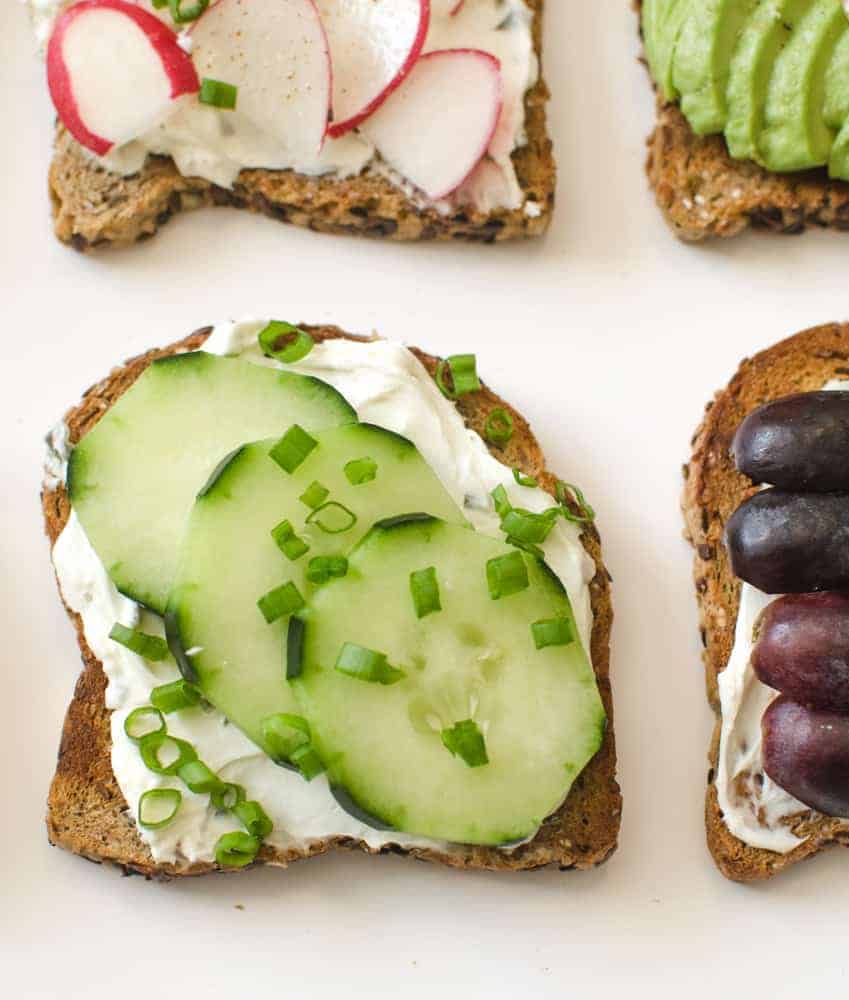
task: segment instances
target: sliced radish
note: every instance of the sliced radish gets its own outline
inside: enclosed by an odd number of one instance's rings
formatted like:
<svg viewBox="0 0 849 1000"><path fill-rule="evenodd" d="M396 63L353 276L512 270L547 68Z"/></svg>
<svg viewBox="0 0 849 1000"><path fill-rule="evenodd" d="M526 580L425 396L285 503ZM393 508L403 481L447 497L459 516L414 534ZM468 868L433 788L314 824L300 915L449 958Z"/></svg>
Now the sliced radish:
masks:
<svg viewBox="0 0 849 1000"><path fill-rule="evenodd" d="M57 19L47 49L47 68L49 89L59 117L78 142L98 155L105 155L114 147L136 138L156 124L173 100L184 94L197 92L199 84L191 59L178 43L177 35L149 11L125 0L82 0L64 11Z"/></svg>
<svg viewBox="0 0 849 1000"><path fill-rule="evenodd" d="M209 7L191 29L193 59L199 75L237 87L236 112L250 119L254 125L275 138L290 154L294 166L305 159L312 159L321 149L327 128L331 90L331 66L327 40L316 4L311 0L220 0Z"/></svg>
<svg viewBox="0 0 849 1000"><path fill-rule="evenodd" d="M402 87L373 115L362 125L362 130L374 143L387 163L434 200L446 197L463 183L486 153L497 126L502 106L502 81L499 61L488 53L470 48L431 52L421 57Z"/></svg>
<svg viewBox="0 0 849 1000"><path fill-rule="evenodd" d="M378 108L401 83L418 60L425 42L430 20L430 0L316 0L329 41L333 68L332 122L328 129L330 136L338 137L353 129Z"/></svg>

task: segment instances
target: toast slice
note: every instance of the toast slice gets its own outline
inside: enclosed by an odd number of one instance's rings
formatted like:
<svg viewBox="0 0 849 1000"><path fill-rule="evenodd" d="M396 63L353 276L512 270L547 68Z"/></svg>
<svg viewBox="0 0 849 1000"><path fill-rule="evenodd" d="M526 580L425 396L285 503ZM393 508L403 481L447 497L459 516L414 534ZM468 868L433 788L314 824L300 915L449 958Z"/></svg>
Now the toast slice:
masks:
<svg viewBox="0 0 849 1000"><path fill-rule="evenodd" d="M743 362L729 385L715 396L694 436L692 458L684 470L683 510L686 536L695 550L694 577L699 609L708 699L717 719L710 750L706 806L707 843L719 869L730 879L743 882L768 879L792 865L831 846L849 846L849 823L808 810L787 821L794 834L808 839L788 854L780 854L749 846L729 832L718 803L714 774L717 767L721 720L718 677L726 667L733 645L741 585L731 570L722 538L726 522L743 500L756 491L750 480L737 470L729 451L735 432L746 415L765 402L795 392L817 390L833 378L849 378L849 324L829 324L801 332Z"/></svg>
<svg viewBox="0 0 849 1000"><path fill-rule="evenodd" d="M769 172L753 162L732 159L722 135L700 136L693 131L676 104L667 102L658 94L655 129L648 140L647 174L658 204L674 234L686 242L699 242L712 237L732 237L749 227L790 235L802 233L809 225L849 231L849 183L830 179L825 169L783 174ZM641 11L641 0L634 0L637 13Z"/></svg>
<svg viewBox="0 0 849 1000"><path fill-rule="evenodd" d="M149 238L177 212L206 206L233 205L320 232L386 238L398 241L432 240L492 243L516 238L542 235L548 227L554 206L556 169L546 123L546 103L550 94L542 77L525 96L527 143L513 152L513 162L526 202L537 205L530 213L522 206L514 210L500 209L487 214L465 205L446 215L431 207L422 207L378 173L368 170L356 177L342 180L325 177L310 177L290 171L243 169L233 189L226 189L201 178L181 176L171 157L150 156L140 173L127 177L104 170L78 144L61 124L57 124L54 155L49 174L49 186L56 236L80 251L107 245L127 245ZM533 42L539 60L542 55L542 24L544 0L524 0L534 13Z"/></svg>
<svg viewBox="0 0 849 1000"><path fill-rule="evenodd" d="M127 871L160 878L202 874L218 869L215 864L157 865L137 831L111 769L110 713L104 702L106 679L100 663L87 646L79 617L71 612L84 664L64 724L57 767L49 794L47 824L50 842L97 862L112 862ZM621 810L621 797L615 777L616 762L609 669L609 641L612 618L609 576L602 561L599 535L591 524L581 537L598 570L590 586L594 619L590 654L609 721L601 749L578 778L563 806L544 823L534 840L511 852L486 847L459 847L446 854L437 850L384 848L463 869L522 870L557 864L562 870L591 868L605 861L616 848ZM555 479L546 469L542 452L525 419L485 386L481 391L462 398L457 405L467 425L482 434L489 413L495 406L509 410L514 422L514 436L504 448L490 448L506 465L520 468L553 492ZM65 415L71 444L78 442L155 358L201 347L210 331L206 328L171 346L131 359L86 393L81 403ZM365 844L334 837L312 845L308 851L279 851L265 845L257 862L282 867L293 861L340 847L368 849ZM47 536L54 545L71 512L64 486L44 489L42 497ZM317 341L348 336L335 327L305 327ZM438 359L417 350L413 351L433 377Z"/></svg>

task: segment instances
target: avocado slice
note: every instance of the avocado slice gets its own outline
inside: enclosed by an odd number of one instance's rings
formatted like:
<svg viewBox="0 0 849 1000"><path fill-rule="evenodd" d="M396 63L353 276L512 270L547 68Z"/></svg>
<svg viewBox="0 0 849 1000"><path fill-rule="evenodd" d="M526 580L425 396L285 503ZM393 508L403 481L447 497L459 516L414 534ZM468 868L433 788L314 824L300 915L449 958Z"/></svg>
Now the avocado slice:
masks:
<svg viewBox="0 0 849 1000"><path fill-rule="evenodd" d="M839 132L832 146L828 166L829 175L834 178L845 180L849 180L849 120L847 120Z"/></svg>
<svg viewBox="0 0 849 1000"><path fill-rule="evenodd" d="M739 41L742 29L760 0L705 0L692 8L678 40L673 59L673 84L681 96L681 108L693 130L698 134L711 134L724 130L727 118L727 106L726 95L731 59Z"/></svg>
<svg viewBox="0 0 849 1000"><path fill-rule="evenodd" d="M824 120L829 127L836 130L841 129L849 116L849 20L843 24L826 76L825 101L823 113Z"/></svg>
<svg viewBox="0 0 849 1000"><path fill-rule="evenodd" d="M649 18L649 34L651 38L647 48L650 69L653 77L663 97L667 100L675 100L679 96L673 84L673 59L680 34L696 0L653 0ZM644 33L646 32L644 20Z"/></svg>
<svg viewBox="0 0 849 1000"><path fill-rule="evenodd" d="M775 61L764 110L764 123L758 144L764 164L772 171L794 171L827 164L835 135L824 119L824 109L827 73L842 29L847 24L840 0L816 0L795 26L792 34Z"/></svg>

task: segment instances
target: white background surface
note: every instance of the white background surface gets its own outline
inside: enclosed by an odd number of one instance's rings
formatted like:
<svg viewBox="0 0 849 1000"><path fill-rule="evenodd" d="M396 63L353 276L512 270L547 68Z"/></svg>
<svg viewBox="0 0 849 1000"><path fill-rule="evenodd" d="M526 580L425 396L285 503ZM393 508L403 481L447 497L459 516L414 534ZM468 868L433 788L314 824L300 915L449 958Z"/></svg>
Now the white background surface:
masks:
<svg viewBox="0 0 849 1000"><path fill-rule="evenodd" d="M0 17L0 87L4 109L0 164L0 453L2 457L0 576L3 705L0 743L0 992L9 997L287 996L417 997L651 997L790 996L847 987L848 858L834 851L758 889L729 884L715 871L704 845L702 805L711 717L703 695L689 552L682 540L677 502L689 437L711 392L726 382L742 357L808 325L847 317L849 235L752 236L699 248L682 247L666 230L643 179L644 144L653 110L638 52L635 20L624 0L550 0L546 49L553 133L560 166L559 207L549 239L495 248L384 245L320 236L222 208L180 217L139 248L83 258L54 241L45 196L53 118L21 5L5 0ZM483 376L530 418L554 469L583 485L595 505L615 586L614 688L624 814L620 850L604 868L590 873L461 874L399 859L341 854L279 870L159 885L122 877L48 846L42 821L61 723L79 666L75 640L55 592L38 502L42 434L114 362L217 319L251 312L378 331L440 353L476 351Z"/></svg>

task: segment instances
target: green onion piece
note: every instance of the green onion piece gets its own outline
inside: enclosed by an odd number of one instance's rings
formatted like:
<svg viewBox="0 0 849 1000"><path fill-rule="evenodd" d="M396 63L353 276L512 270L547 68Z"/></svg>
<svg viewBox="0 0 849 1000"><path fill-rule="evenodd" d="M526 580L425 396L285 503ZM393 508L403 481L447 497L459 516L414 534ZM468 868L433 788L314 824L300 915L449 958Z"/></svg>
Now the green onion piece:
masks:
<svg viewBox="0 0 849 1000"><path fill-rule="evenodd" d="M489 763L484 738L475 720L468 719L457 723L451 728L442 730L441 736L443 744L454 756L458 756L470 767L479 767Z"/></svg>
<svg viewBox="0 0 849 1000"><path fill-rule="evenodd" d="M276 763L288 762L295 751L302 746L309 743L311 738L310 728L307 720L300 716L287 713L278 713L265 717L261 722L261 728L262 738L269 755Z"/></svg>
<svg viewBox="0 0 849 1000"><path fill-rule="evenodd" d="M438 581L435 567L431 567L412 572L409 578L410 588L414 607L417 618L421 619L432 613L442 610Z"/></svg>
<svg viewBox="0 0 849 1000"><path fill-rule="evenodd" d="M296 534L290 521L284 520L271 531L272 536L278 547L290 561L296 561L309 550L310 546Z"/></svg>
<svg viewBox="0 0 849 1000"><path fill-rule="evenodd" d="M491 496L494 502L496 512L502 519L512 508L510 501L505 488L503 485L499 485L492 491Z"/></svg>
<svg viewBox="0 0 849 1000"><path fill-rule="evenodd" d="M476 358L474 354L455 355L439 362L437 367L435 379L440 390L447 398L455 400L463 396L481 390L481 385L477 375L476 366ZM447 385L445 377L446 367L451 373L451 388Z"/></svg>
<svg viewBox="0 0 849 1000"><path fill-rule="evenodd" d="M542 549L532 543L523 541L513 536L508 535L506 538L507 543L528 553L541 561L545 561L545 554Z"/></svg>
<svg viewBox="0 0 849 1000"><path fill-rule="evenodd" d="M184 0L168 0L168 5L170 9L173 21L178 24L185 24L196 20L202 15L209 5L209 0L195 0L194 4L184 9ZM166 4L161 3L157 6L161 7Z"/></svg>
<svg viewBox="0 0 849 1000"><path fill-rule="evenodd" d="M296 585L291 581L263 595L256 603L268 625L282 617L287 616L299 610L305 603Z"/></svg>
<svg viewBox="0 0 849 1000"><path fill-rule="evenodd" d="M595 520L596 514L594 510L586 500L584 495L578 487L558 480L555 489L556 498L561 507L561 511L565 519L573 523L589 523ZM573 497L580 511L577 515L569 508L568 501Z"/></svg>
<svg viewBox="0 0 849 1000"><path fill-rule="evenodd" d="M139 742L139 748L142 759L149 770L161 775L176 775L183 765L197 759L197 754L193 746L188 742L169 735L164 732L155 732L143 737Z"/></svg>
<svg viewBox="0 0 849 1000"><path fill-rule="evenodd" d="M220 110L235 110L238 96L238 88L232 84L206 77L201 82L198 98L200 103L218 108Z"/></svg>
<svg viewBox="0 0 849 1000"><path fill-rule="evenodd" d="M332 578L342 578L346 576L348 571L348 561L346 557L338 556L322 556L311 559L308 565L306 573L307 578L310 582L320 585Z"/></svg>
<svg viewBox="0 0 849 1000"><path fill-rule="evenodd" d="M330 491L317 481L313 481L299 498L302 503L313 510L318 508L327 501Z"/></svg>
<svg viewBox="0 0 849 1000"><path fill-rule="evenodd" d="M237 804L232 810L233 814L241 821L250 835L262 839L273 831L273 823L259 803L250 799Z"/></svg>
<svg viewBox="0 0 849 1000"><path fill-rule="evenodd" d="M352 486L356 486L368 483L376 479L378 467L376 462L372 459L368 457L363 458L350 461L344 466L344 473L349 482Z"/></svg>
<svg viewBox="0 0 849 1000"><path fill-rule="evenodd" d="M514 468L512 473L517 484L526 487L533 488L538 487L539 484L537 479L531 476L524 475L520 469Z"/></svg>
<svg viewBox="0 0 849 1000"><path fill-rule="evenodd" d="M485 426L485 437L491 443L502 446L510 441L514 432L514 425L512 416L506 409L498 407L490 411Z"/></svg>
<svg viewBox="0 0 849 1000"><path fill-rule="evenodd" d="M538 514L518 509L511 510L501 519L501 530L508 535L524 543L539 544L544 543L553 528L559 508L553 508L554 515L550 512Z"/></svg>
<svg viewBox="0 0 849 1000"><path fill-rule="evenodd" d="M177 772L177 776L185 783L189 790L197 794L210 794L225 785L217 774L210 769L202 760L192 760L182 765Z"/></svg>
<svg viewBox="0 0 849 1000"><path fill-rule="evenodd" d="M124 728L125 733L132 741L137 742L150 735L165 733L166 729L166 723L161 711L151 706L143 706L131 711L125 719Z"/></svg>
<svg viewBox="0 0 849 1000"><path fill-rule="evenodd" d="M151 692L151 703L164 714L169 714L198 704L200 700L200 692L186 680L182 678L176 681L156 687Z"/></svg>
<svg viewBox="0 0 849 1000"><path fill-rule="evenodd" d="M212 802L216 809L221 810L230 811L237 805L246 799L246 793L244 788L240 784L225 782L221 782L219 786L210 791L210 797Z"/></svg>
<svg viewBox="0 0 849 1000"><path fill-rule="evenodd" d="M151 0L154 9L162 9L168 6L170 0Z"/></svg>
<svg viewBox="0 0 849 1000"><path fill-rule="evenodd" d="M300 747L292 754L290 759L291 763L298 767L299 771L306 780L310 781L325 770L324 765L311 743Z"/></svg>
<svg viewBox="0 0 849 1000"><path fill-rule="evenodd" d="M350 530L357 522L358 518L350 509L335 501L328 501L313 510L306 520L308 524L315 523L320 529L329 534L339 534Z"/></svg>
<svg viewBox="0 0 849 1000"><path fill-rule="evenodd" d="M227 868L240 868L251 864L255 859L261 846L261 839L241 831L234 831L221 836L215 845L215 858L219 866Z"/></svg>
<svg viewBox="0 0 849 1000"><path fill-rule="evenodd" d="M530 626L536 650L538 650L551 646L566 646L574 642L576 637L571 622L568 618L556 618L537 621Z"/></svg>
<svg viewBox="0 0 849 1000"><path fill-rule="evenodd" d="M160 829L170 824L176 816L182 802L182 794L178 789L164 788L156 788L144 792L139 799L137 810L139 826L151 830Z"/></svg>
<svg viewBox="0 0 849 1000"><path fill-rule="evenodd" d="M385 685L395 684L405 676L404 672L390 665L385 654L371 650L353 643L345 643L338 656L335 666L336 670L348 676L363 681Z"/></svg>
<svg viewBox="0 0 849 1000"><path fill-rule="evenodd" d="M494 601L514 594L529 588L529 578L524 558L519 550L509 554L491 559L486 563L486 575L490 596Z"/></svg>
<svg viewBox="0 0 849 1000"><path fill-rule="evenodd" d="M259 344L264 354L284 363L294 363L303 359L311 352L314 346L314 342L308 333L293 325L282 321L271 321L258 335Z"/></svg>
<svg viewBox="0 0 849 1000"><path fill-rule="evenodd" d="M108 637L117 642L150 662L158 662L164 660L168 654L168 647L166 641L159 637L146 634L118 623L112 627Z"/></svg>
<svg viewBox="0 0 849 1000"><path fill-rule="evenodd" d="M303 667L303 658L305 631L305 621L294 614L289 620L286 639L286 677L288 681L301 675Z"/></svg>
<svg viewBox="0 0 849 1000"><path fill-rule="evenodd" d="M298 425L294 423L276 444L269 453L271 458L285 471L290 474L294 472L319 443Z"/></svg>

